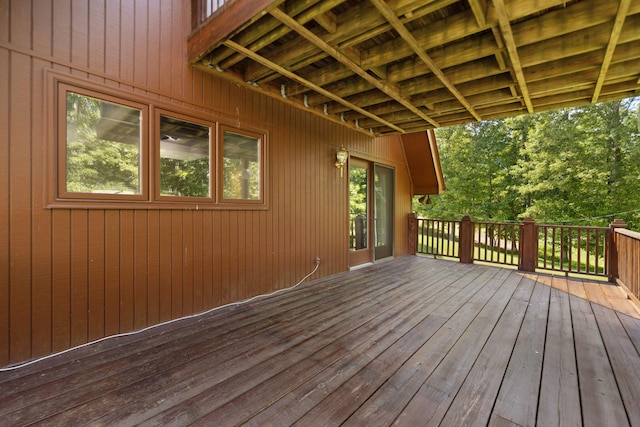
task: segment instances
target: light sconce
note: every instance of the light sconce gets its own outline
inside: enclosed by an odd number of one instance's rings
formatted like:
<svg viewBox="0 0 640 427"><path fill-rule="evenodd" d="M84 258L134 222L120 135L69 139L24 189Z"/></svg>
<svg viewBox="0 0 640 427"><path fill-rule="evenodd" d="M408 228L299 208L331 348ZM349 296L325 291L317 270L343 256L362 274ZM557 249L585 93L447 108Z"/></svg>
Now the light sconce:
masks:
<svg viewBox="0 0 640 427"><path fill-rule="evenodd" d="M348 158L349 154L345 147L341 146L339 150L338 150L336 154L336 158L335 167L339 169L340 169L340 173L341 179L343 176L343 170Z"/></svg>
<svg viewBox="0 0 640 427"><path fill-rule="evenodd" d="M420 197L418 200L419 203L423 203L428 204L426 205L432 204L432 200L430 199L430 195L427 195Z"/></svg>

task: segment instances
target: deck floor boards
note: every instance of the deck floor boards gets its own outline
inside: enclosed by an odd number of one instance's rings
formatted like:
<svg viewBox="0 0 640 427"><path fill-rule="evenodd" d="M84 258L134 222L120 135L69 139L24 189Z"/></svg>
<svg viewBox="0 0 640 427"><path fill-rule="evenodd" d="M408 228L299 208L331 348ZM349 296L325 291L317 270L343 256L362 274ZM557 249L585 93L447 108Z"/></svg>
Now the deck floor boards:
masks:
<svg viewBox="0 0 640 427"><path fill-rule="evenodd" d="M133 334L102 341L12 370L0 371L0 417L5 425L212 425L221 426L346 425L350 426L435 425L531 426L536 425L640 425L640 311L618 288L607 283L418 257L408 256L303 284L297 287Z"/></svg>

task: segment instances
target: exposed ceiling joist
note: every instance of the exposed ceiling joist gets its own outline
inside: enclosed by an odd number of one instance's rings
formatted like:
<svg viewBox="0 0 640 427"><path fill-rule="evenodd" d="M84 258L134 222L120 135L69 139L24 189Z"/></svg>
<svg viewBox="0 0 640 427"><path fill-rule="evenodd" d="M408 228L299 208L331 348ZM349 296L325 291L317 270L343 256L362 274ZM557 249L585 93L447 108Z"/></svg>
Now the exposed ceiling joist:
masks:
<svg viewBox="0 0 640 427"><path fill-rule="evenodd" d="M616 16L609 41L606 49L592 98L593 103L597 102L609 68L615 50L624 24L631 0L621 0Z"/></svg>
<svg viewBox="0 0 640 427"><path fill-rule="evenodd" d="M456 98L473 116L476 120L481 121L482 119L478 114L473 107L445 75L442 71L420 46L417 41L400 21L392 10L387 5L383 0L370 0L378 9L391 25L420 58Z"/></svg>
<svg viewBox="0 0 640 427"><path fill-rule="evenodd" d="M238 83L255 82L259 86L248 86L293 105L360 131L378 134L410 132L567 106L640 95L640 1L624 0L288 0L262 0L256 1L226 0L227 7L219 10L194 31L188 48L191 65Z"/></svg>
<svg viewBox="0 0 640 427"><path fill-rule="evenodd" d="M439 127L438 123L402 96L397 88L371 75L343 52L329 45L302 25L279 9L275 9L269 12L276 18L295 31L303 37L311 42L326 53L370 83L375 87L401 104L418 116L430 123L434 126Z"/></svg>
<svg viewBox="0 0 640 427"><path fill-rule="evenodd" d="M322 88L312 83L281 67L276 64L272 63L259 55L239 45L232 41L229 40L224 42L225 45L252 59L272 68L281 74L293 80L303 84L348 107L372 119L401 133L404 133L404 130L381 118L372 114L361 108L343 99L336 96Z"/></svg>
<svg viewBox="0 0 640 427"><path fill-rule="evenodd" d="M486 25L486 11L487 7L486 0L468 0L469 4L479 26L483 26Z"/></svg>
<svg viewBox="0 0 640 427"><path fill-rule="evenodd" d="M510 21L505 8L503 0L493 0L493 4L497 15L504 42L505 42L511 63L525 104L529 113L533 113L534 109L527 86L527 83L523 71L517 48L511 27Z"/></svg>

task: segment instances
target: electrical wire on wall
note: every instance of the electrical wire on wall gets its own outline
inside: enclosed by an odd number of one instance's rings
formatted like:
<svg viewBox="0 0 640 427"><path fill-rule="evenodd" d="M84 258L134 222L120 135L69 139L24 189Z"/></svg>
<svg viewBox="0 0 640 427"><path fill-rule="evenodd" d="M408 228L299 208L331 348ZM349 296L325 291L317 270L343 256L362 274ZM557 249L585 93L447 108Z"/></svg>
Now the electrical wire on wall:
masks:
<svg viewBox="0 0 640 427"><path fill-rule="evenodd" d="M315 257L315 266L310 273L305 276L293 286L277 290L267 294L263 294L252 297L248 299L212 308L204 312L198 313L191 315L174 319L138 330L130 332L112 335L71 348L19 364L3 368L0 368L0 372L6 372L16 370L57 356L111 339L135 335L158 327L185 320L203 316L220 309L232 306L236 306L246 304L255 300L272 296L285 291L291 291L300 285L317 271L320 265L320 257Z"/></svg>

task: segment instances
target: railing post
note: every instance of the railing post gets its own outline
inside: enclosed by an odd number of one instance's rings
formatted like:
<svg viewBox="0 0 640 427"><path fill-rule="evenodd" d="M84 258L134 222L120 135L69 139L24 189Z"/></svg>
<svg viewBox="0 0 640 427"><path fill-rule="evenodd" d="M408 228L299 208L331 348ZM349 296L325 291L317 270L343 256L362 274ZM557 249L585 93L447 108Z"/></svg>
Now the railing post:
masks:
<svg viewBox="0 0 640 427"><path fill-rule="evenodd" d="M469 216L465 215L462 219L460 223L459 238L459 255L461 263L473 263L473 233L474 227L472 222Z"/></svg>
<svg viewBox="0 0 640 427"><path fill-rule="evenodd" d="M408 231L409 236L408 253L411 254L416 255L417 251L418 241L418 221L415 213L410 213L408 216Z"/></svg>
<svg viewBox="0 0 640 427"><path fill-rule="evenodd" d="M537 266L538 250L538 238L537 227L532 217L526 217L521 225L520 234L519 269L523 271L535 271Z"/></svg>
<svg viewBox="0 0 640 427"><path fill-rule="evenodd" d="M618 251L616 234L615 229L620 228L627 228L627 224L622 219L614 219L611 223L607 235L606 241L607 247L607 258L606 267L609 282L615 283L619 277L618 262Z"/></svg>

